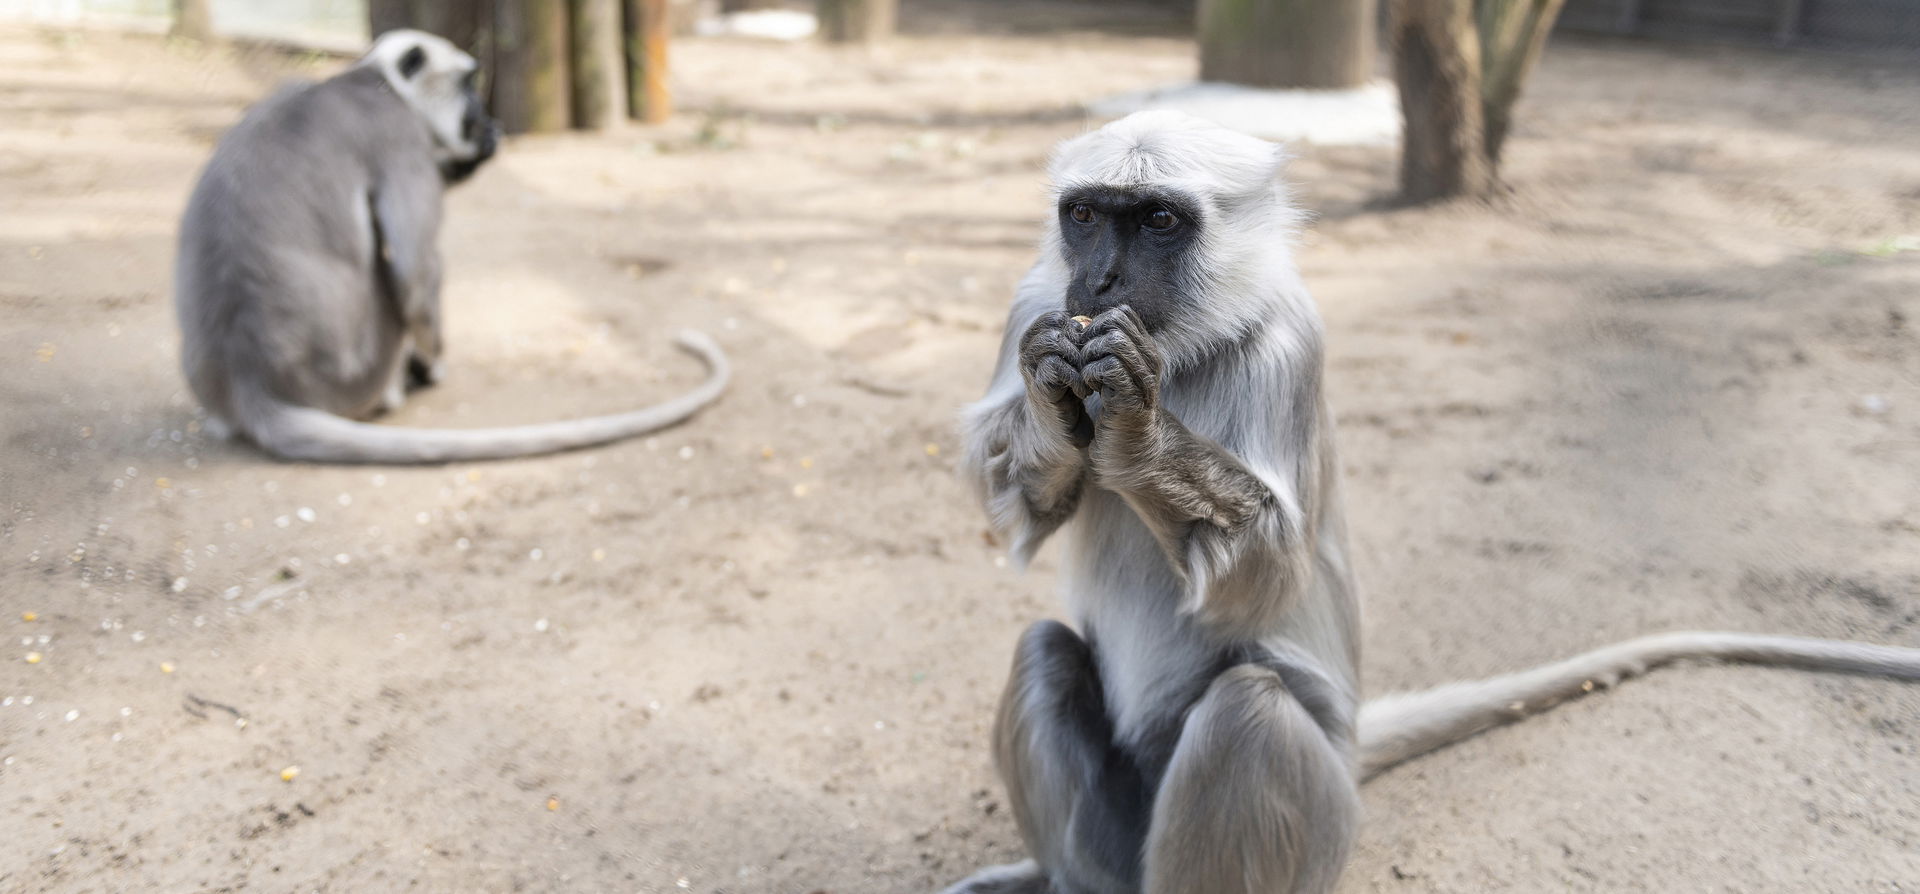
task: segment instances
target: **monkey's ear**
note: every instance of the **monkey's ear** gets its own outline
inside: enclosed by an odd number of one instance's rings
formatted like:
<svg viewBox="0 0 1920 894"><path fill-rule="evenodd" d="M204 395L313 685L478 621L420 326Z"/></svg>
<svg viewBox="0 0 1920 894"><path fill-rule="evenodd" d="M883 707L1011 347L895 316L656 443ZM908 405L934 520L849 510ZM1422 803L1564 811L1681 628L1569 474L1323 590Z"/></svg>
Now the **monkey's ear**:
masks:
<svg viewBox="0 0 1920 894"><path fill-rule="evenodd" d="M397 69L402 79L412 79L425 65L427 60L425 51L423 47L416 45L409 49L402 56L397 64Z"/></svg>

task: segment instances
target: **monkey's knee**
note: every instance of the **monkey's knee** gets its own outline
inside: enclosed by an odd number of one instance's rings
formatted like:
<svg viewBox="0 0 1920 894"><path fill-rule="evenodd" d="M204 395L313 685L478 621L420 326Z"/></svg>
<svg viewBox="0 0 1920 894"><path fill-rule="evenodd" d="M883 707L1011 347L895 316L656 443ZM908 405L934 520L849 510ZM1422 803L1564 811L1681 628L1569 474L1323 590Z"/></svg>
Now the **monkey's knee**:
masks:
<svg viewBox="0 0 1920 894"><path fill-rule="evenodd" d="M1349 762L1272 670L1244 664L1221 674L1191 711L1154 806L1147 847L1144 890L1150 894L1314 894L1332 890L1346 861L1359 816L1359 799Z"/></svg>
<svg viewBox="0 0 1920 894"><path fill-rule="evenodd" d="M1103 748L1104 701L1092 650L1078 634L1059 622L1049 620L1033 623L1020 637L996 727L996 755L1004 772L1026 756L1010 752L1042 747L1052 750L1069 749L1075 753L1091 747L1095 738Z"/></svg>
<svg viewBox="0 0 1920 894"><path fill-rule="evenodd" d="M1058 890L1079 890L1062 886L1063 879L1075 877L1086 858L1072 829L1089 824L1078 818L1093 808L1088 799L1098 796L1111 737L1092 649L1074 631L1058 622L1044 621L1032 625L1020 639L994 732L994 760L1007 790L1010 808L1030 853Z"/></svg>
<svg viewBox="0 0 1920 894"><path fill-rule="evenodd" d="M1043 620L1030 625L1023 633L1016 648L1013 670L1015 679L1025 679L1050 689L1067 688L1095 672L1091 647L1072 629L1057 621Z"/></svg>

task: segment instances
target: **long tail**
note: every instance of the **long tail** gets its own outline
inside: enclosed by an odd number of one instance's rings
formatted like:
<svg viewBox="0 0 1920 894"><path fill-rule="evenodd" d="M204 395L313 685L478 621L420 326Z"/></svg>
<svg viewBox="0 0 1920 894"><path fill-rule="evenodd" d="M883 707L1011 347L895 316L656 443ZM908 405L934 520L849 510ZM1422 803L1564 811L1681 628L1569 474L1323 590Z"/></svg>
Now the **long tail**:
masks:
<svg viewBox="0 0 1920 894"><path fill-rule="evenodd" d="M293 406L258 393L245 396L251 411L247 434L266 451L288 460L334 463L425 464L525 456L568 450L620 440L678 423L710 404L724 392L731 376L727 356L709 336L694 330L682 330L675 339L680 348L701 358L709 369L708 379L688 392L656 405L617 414L522 426L476 429L423 429L369 424L346 419L318 409Z"/></svg>
<svg viewBox="0 0 1920 894"><path fill-rule="evenodd" d="M1798 637L1709 632L1677 632L1637 638L1532 669L1476 681L1455 682L1422 692L1387 695L1364 704L1359 711L1360 776L1363 781L1401 762L1546 709L1562 701L1682 659L1705 659L1920 680L1920 649Z"/></svg>

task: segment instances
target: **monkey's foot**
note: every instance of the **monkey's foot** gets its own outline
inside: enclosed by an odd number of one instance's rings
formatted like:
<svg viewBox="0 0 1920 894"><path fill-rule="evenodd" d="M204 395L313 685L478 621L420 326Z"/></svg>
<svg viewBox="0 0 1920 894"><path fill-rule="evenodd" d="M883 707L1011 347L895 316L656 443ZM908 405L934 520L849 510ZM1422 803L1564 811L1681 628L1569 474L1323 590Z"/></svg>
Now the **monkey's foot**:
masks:
<svg viewBox="0 0 1920 894"><path fill-rule="evenodd" d="M443 381L447 373L445 360L434 360L430 362L416 353L410 357L408 364L408 377L413 387L418 388L433 386Z"/></svg>
<svg viewBox="0 0 1920 894"><path fill-rule="evenodd" d="M406 401L406 391L401 381L394 381L382 394L379 410L383 413L391 413L402 407Z"/></svg>
<svg viewBox="0 0 1920 894"><path fill-rule="evenodd" d="M229 441L233 439L235 432L234 427L221 417L210 415L201 420L201 431L211 438L222 441Z"/></svg>
<svg viewBox="0 0 1920 894"><path fill-rule="evenodd" d="M1033 860L1019 863L992 867L980 871L942 892L942 894L1049 894L1049 880Z"/></svg>

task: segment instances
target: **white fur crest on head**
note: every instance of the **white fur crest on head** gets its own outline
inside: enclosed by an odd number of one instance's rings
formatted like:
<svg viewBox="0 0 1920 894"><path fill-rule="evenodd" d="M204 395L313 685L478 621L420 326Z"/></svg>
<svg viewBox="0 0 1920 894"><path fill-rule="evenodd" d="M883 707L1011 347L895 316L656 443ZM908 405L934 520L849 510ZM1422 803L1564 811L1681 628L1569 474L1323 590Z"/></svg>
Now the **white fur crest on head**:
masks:
<svg viewBox="0 0 1920 894"><path fill-rule="evenodd" d="M396 29L382 34L356 65L377 68L389 84L423 119L434 137L441 160L463 160L473 158L479 151L476 141L462 130L467 101L462 91L462 80L478 66L473 57L442 37L420 30ZM409 73L404 70L410 54L419 53L417 69Z"/></svg>
<svg viewBox="0 0 1920 894"><path fill-rule="evenodd" d="M1312 307L1291 260L1291 242L1304 216L1293 206L1280 175L1289 156L1282 146L1180 111L1141 111L1059 144L1049 164L1049 174L1056 197L1087 187L1176 190L1200 206L1202 234L1197 249L1203 259L1186 285L1192 299L1186 315L1157 334L1176 368L1201 355L1223 335L1250 330L1283 306L1293 314ZM1057 217L1049 219L1043 251L1063 251Z"/></svg>
<svg viewBox="0 0 1920 894"><path fill-rule="evenodd" d="M1202 118L1176 111L1142 111L1060 144L1053 157L1048 172L1057 190L1094 186L1140 187L1150 185L1175 188L1199 195L1223 199L1247 197L1271 191L1288 156L1280 145L1241 133Z"/></svg>

